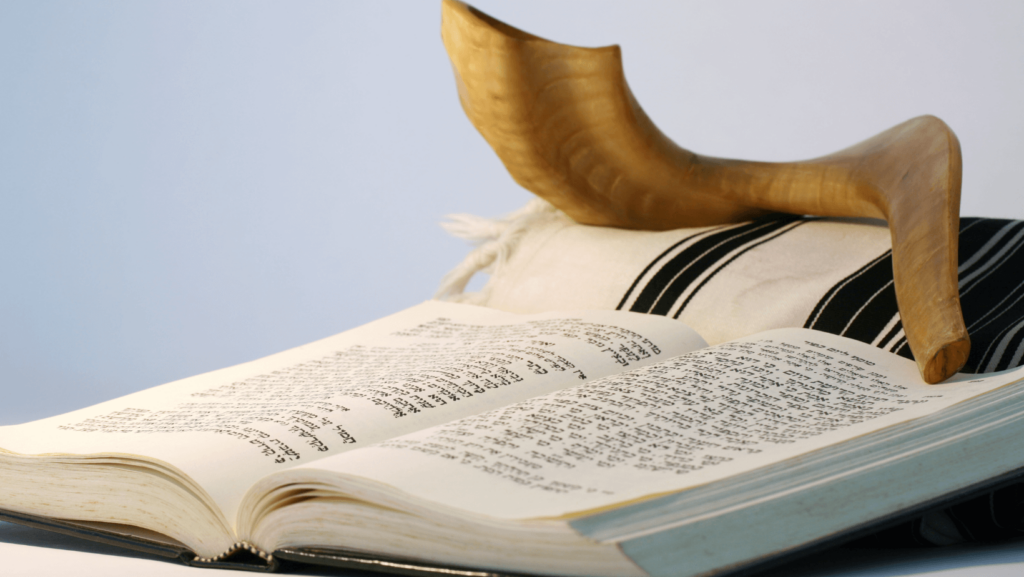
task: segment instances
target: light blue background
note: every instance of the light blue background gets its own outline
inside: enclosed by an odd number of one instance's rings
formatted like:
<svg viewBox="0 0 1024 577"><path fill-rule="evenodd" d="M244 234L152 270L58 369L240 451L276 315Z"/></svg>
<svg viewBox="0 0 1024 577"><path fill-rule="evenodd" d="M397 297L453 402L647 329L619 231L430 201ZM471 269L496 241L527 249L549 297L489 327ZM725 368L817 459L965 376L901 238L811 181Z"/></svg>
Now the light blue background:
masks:
<svg viewBox="0 0 1024 577"><path fill-rule="evenodd" d="M442 276L468 249L436 226L448 212L500 215L528 200L462 114L439 33L439 2L295 2L223 1L103 2L0 1L0 424L11 424L59 413L161 383L263 356L353 327L430 297ZM790 160L830 153L921 113L937 114L959 133L964 154L963 214L1023 218L1024 92L1024 3L860 2L847 5L818 2L481 2L478 8L536 34L579 45L622 44L631 88L655 122L682 145L704 154L765 160Z"/></svg>

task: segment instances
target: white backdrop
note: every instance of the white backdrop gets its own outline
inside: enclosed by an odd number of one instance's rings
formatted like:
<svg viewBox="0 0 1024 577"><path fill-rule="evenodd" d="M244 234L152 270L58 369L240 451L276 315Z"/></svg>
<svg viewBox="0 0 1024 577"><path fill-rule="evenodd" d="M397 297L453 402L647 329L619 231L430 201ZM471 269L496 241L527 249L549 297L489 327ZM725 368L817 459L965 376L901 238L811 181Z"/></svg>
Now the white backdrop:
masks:
<svg viewBox="0 0 1024 577"><path fill-rule="evenodd" d="M439 279L467 250L436 226L447 212L501 214L528 200L461 112L439 33L439 1L369 2L152 1L7 1L0 4L0 303L0 424L11 424L73 409L153 385L262 356L346 329L429 298ZM1024 147L1024 2L640 2L561 2L480 0L477 7L518 27L561 42L583 45L622 44L630 85L649 114L664 131L690 150L712 155L767 160L801 159L832 152L921 113L938 114L959 134L964 154L963 214L1024 219L1020 161Z"/></svg>

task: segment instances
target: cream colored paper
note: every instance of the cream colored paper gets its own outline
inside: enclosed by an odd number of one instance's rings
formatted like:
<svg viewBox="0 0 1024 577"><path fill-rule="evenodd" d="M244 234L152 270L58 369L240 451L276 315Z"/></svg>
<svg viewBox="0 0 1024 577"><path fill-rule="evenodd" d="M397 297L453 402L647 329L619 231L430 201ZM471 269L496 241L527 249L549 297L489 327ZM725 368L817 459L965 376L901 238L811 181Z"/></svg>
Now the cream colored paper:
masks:
<svg viewBox="0 0 1024 577"><path fill-rule="evenodd" d="M171 383L71 413L31 423L0 428L0 449L24 455L118 453L162 461L187 474L209 493L227 518L234 521L241 496L256 480L268 474L393 437L505 405L704 346L698 335L678 321L631 313L596 311L521 316L475 306L431 301L350 331L252 362Z"/></svg>
<svg viewBox="0 0 1024 577"><path fill-rule="evenodd" d="M945 408L1024 377L1024 369L983 378L959 377L940 385L924 385L914 363L855 341L804 329L779 329L684 355L670 360L390 440L382 444L316 463L312 467L371 478L418 497L482 514L507 518L556 517L704 484L813 451Z"/></svg>

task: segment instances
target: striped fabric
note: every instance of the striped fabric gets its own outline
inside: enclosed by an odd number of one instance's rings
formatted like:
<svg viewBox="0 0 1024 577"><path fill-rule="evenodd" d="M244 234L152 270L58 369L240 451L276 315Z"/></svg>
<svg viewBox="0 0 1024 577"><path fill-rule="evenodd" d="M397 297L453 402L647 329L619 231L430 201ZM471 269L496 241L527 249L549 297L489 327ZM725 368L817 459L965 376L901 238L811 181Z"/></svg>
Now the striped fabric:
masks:
<svg viewBox="0 0 1024 577"><path fill-rule="evenodd" d="M793 217L776 218L733 226L716 228L688 236L670 247L646 267L624 296L617 309L661 315L670 315L677 319L697 294L719 273L749 251L778 237L809 220Z"/></svg>
<svg viewBox="0 0 1024 577"><path fill-rule="evenodd" d="M959 279L962 309L972 342L972 353L963 372L980 373L997 371L1024 365L1024 249L1024 221L977 218L964 218L961 222ZM680 240L647 265L626 292L617 309L679 317L711 279L737 265L737 260L750 250L770 242L804 224L820 219L786 217L703 231ZM899 316L893 279L891 250L886 250L831 287L817 302L803 326L855 339L913 360Z"/></svg>

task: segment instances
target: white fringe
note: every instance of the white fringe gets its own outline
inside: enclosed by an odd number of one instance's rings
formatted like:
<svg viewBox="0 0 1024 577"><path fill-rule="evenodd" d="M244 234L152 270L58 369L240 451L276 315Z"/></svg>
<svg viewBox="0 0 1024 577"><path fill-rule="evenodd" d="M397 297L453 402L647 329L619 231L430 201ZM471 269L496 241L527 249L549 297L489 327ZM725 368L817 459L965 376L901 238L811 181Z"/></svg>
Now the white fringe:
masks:
<svg viewBox="0 0 1024 577"><path fill-rule="evenodd" d="M527 230L542 221L568 219L563 213L542 199L536 198L527 203L524 207L500 218L492 219L466 214L453 214L446 217L451 220L440 225L453 236L465 239L478 246L458 265L444 276L434 298L440 300L472 304L483 304L487 302L491 287L490 281L480 292L464 293L466 286L477 271L495 275L507 261L512 251Z"/></svg>

